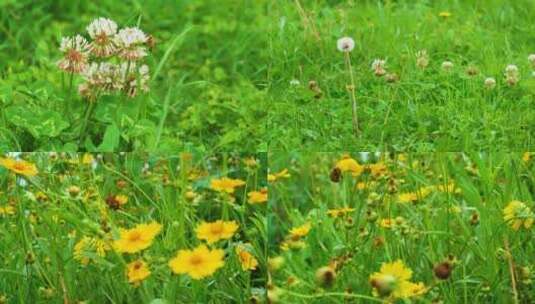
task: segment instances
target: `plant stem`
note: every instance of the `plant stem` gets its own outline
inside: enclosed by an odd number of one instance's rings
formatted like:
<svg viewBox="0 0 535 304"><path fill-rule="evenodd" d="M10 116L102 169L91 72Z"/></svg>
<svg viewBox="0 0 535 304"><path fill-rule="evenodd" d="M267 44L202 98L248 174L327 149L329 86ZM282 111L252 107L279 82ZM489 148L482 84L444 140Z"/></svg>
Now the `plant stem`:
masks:
<svg viewBox="0 0 535 304"><path fill-rule="evenodd" d="M88 121L94 108L96 101L89 101L89 105L85 115L82 127L80 133L79 140L79 144L80 146L82 142L86 135L86 131L88 123Z"/></svg>
<svg viewBox="0 0 535 304"><path fill-rule="evenodd" d="M346 67L347 67L349 75L350 75L350 87L349 85L350 96L352 104L352 115L353 131L355 136L359 135L358 134L358 126L357 107L357 103L355 95L355 84L352 66L351 63L349 52L344 52L345 54Z"/></svg>

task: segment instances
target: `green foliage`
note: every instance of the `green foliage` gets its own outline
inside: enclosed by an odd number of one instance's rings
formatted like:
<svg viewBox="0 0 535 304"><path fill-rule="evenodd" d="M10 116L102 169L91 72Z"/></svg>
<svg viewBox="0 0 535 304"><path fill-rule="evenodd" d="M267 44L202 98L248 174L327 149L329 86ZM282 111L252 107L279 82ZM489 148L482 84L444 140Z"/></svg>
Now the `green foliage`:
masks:
<svg viewBox="0 0 535 304"><path fill-rule="evenodd" d="M535 132L535 83L527 56L535 51L533 42L535 2L528 0L510 1L495 0L491 1L300 1L308 17L303 19L294 1L279 1L270 6L270 14L274 18L269 47L272 60L268 81L270 102L268 127L270 147L277 150L304 149L314 151L336 151L340 150L367 151L385 150L410 151L517 150L532 150L535 146L533 139ZM361 132L357 138L352 135L350 101L346 86L349 82L342 53L337 50L335 41L343 36L352 36L357 44L351 55L356 78L356 92ZM377 58L387 59L387 71L400 75L400 81L392 84L373 74L370 63ZM517 64L521 73L520 85L510 88L504 82L504 69L509 64ZM416 51L427 49L430 56L430 66L424 71L416 67ZM492 91L485 90L483 82L486 77L495 77L499 85ZM323 94L318 100L307 86L312 80L317 82ZM454 63L454 70L449 74L441 71L441 63L447 59ZM473 77L466 76L466 68L472 65L481 72ZM451 12L451 17L439 17L440 12ZM298 80L301 85L290 85L291 80Z"/></svg>
<svg viewBox="0 0 535 304"><path fill-rule="evenodd" d="M163 152L190 149L205 151L242 149L248 151L265 150L265 120L267 116L264 106L266 55L262 50L265 44L260 34L269 21L265 13L266 1L191 1L187 0L165 1L131 1L124 3L113 1L80 1L76 3L65 1L1 1L0 26L0 129L10 132L0 135L0 149L21 151L45 150L128 151L135 150ZM61 55L58 49L61 37L85 33L85 27L94 19L101 16L113 19L121 26L133 26L139 22L141 29L156 38L156 47L148 58L151 75L150 92L132 99L121 96L106 96L98 100L87 127L87 138L79 138L88 103L76 94L79 81L76 76L71 89L69 74L64 74L55 66ZM258 27L249 27L254 22Z"/></svg>

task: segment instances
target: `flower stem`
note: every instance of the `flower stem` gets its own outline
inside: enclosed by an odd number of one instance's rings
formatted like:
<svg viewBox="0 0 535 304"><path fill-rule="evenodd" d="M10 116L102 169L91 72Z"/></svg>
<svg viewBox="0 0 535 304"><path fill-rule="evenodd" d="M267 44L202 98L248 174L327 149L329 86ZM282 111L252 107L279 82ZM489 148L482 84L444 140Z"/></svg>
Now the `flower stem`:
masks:
<svg viewBox="0 0 535 304"><path fill-rule="evenodd" d="M86 131L88 123L88 121L93 111L96 101L89 101L89 105L85 115L84 119L80 133L79 140L79 145L81 145L86 135Z"/></svg>
<svg viewBox="0 0 535 304"><path fill-rule="evenodd" d="M359 135L358 134L358 124L357 107L357 103L355 95L355 84L352 66L351 63L349 52L345 52L345 60L347 69L350 76L350 84L349 88L351 101L352 105L352 115L353 131L355 136Z"/></svg>

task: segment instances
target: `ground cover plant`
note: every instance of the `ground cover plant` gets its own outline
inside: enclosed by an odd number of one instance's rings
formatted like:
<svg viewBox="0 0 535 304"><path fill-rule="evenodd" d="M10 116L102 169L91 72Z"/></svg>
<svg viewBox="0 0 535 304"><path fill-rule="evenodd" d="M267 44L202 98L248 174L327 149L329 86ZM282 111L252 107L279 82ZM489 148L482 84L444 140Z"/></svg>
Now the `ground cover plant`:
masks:
<svg viewBox="0 0 535 304"><path fill-rule="evenodd" d="M494 0L490 1L308 1L276 1L269 9L274 19L270 33L269 51L271 58L268 74L270 104L268 125L270 148L275 150L350 151L396 150L401 151L458 151L487 149L515 151L533 150L535 86L535 52L534 31L535 3L529 0L511 1Z"/></svg>
<svg viewBox="0 0 535 304"><path fill-rule="evenodd" d="M196 1L188 0L166 1L30 1L1 1L0 9L0 151L181 151L185 149L210 152L216 150L230 151L239 148L248 151L265 150L265 72L266 62L264 48L266 36L261 34L268 23L265 8L266 1Z"/></svg>
<svg viewBox="0 0 535 304"><path fill-rule="evenodd" d="M268 298L275 303L533 303L535 294L534 271L535 171L533 153L472 153L382 154L304 153L270 153L269 160L269 259Z"/></svg>
<svg viewBox="0 0 535 304"><path fill-rule="evenodd" d="M127 153L117 154L12 153L0 159L0 303L244 303L265 298L266 274L266 235L267 175L265 154L196 154L184 153L165 156Z"/></svg>

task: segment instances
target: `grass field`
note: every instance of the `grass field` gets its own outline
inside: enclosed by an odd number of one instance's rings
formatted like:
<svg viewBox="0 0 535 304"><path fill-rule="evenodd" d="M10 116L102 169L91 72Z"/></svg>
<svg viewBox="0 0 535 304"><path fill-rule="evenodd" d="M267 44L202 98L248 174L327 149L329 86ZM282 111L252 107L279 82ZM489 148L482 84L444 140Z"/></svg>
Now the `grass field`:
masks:
<svg viewBox="0 0 535 304"><path fill-rule="evenodd" d="M269 165L272 172L288 169L286 178L278 178L270 184L269 226L270 286L268 295L282 303L373 303L381 300L403 303L533 303L535 291L533 276L535 248L533 242L535 171L532 155L517 153L449 153L384 155L362 154L345 155L338 153L297 153L270 154ZM400 260L404 267L393 267L383 266ZM520 206L512 201L524 202Z"/></svg>
<svg viewBox="0 0 535 304"><path fill-rule="evenodd" d="M225 154L215 155L187 154L161 156L141 154L105 154L100 156L89 154L66 154L35 153L17 156L29 162L11 166L2 158L0 170L0 303L150 303L154 304L177 303L248 303L250 298L264 297L266 281L266 209L267 194L262 190L266 185L266 155ZM208 245L211 254L182 252ZM220 220L226 221L224 227L207 225ZM231 183L223 181L225 177L233 178Z"/></svg>
<svg viewBox="0 0 535 304"><path fill-rule="evenodd" d="M267 62L263 35L268 22L265 12L265 1L167 0L139 1L50 1L6 0L0 2L0 151L156 151L165 152L181 150L214 151L231 151L239 148L248 151L266 150L265 129L266 108L265 73ZM155 45L145 60L150 72L149 91L130 99L123 94L100 95L89 112L90 103L76 92L83 78L75 74L71 85L71 75L58 69L57 62L63 57L59 49L61 38L79 34L89 39L86 26L99 17L109 18L116 22L119 28L138 26L145 34L153 36Z"/></svg>
<svg viewBox="0 0 535 304"><path fill-rule="evenodd" d="M528 61L528 55L535 53L534 31L535 3L530 0L508 1L497 0L441 1L301 1L276 1L270 7L273 21L269 44L270 62L268 76L270 105L269 114L269 144L271 150L350 151L375 151L379 150L424 151L504 150L509 151L534 150L535 79L532 75L535 66ZM346 88L350 81L342 52L337 50L337 40L345 36L353 37L356 46L350 53L354 77L360 133L355 137L353 133L350 95ZM507 85L504 75L506 67L511 64L517 65L520 81L514 86ZM376 59L386 60L386 72L392 75L376 76L370 65ZM417 66L417 52L427 50L429 64L424 68ZM497 83L495 89L486 89L484 79L493 77ZM454 64L447 72L442 69L444 60ZM386 78L395 79L397 74L398 81L388 82Z"/></svg>

